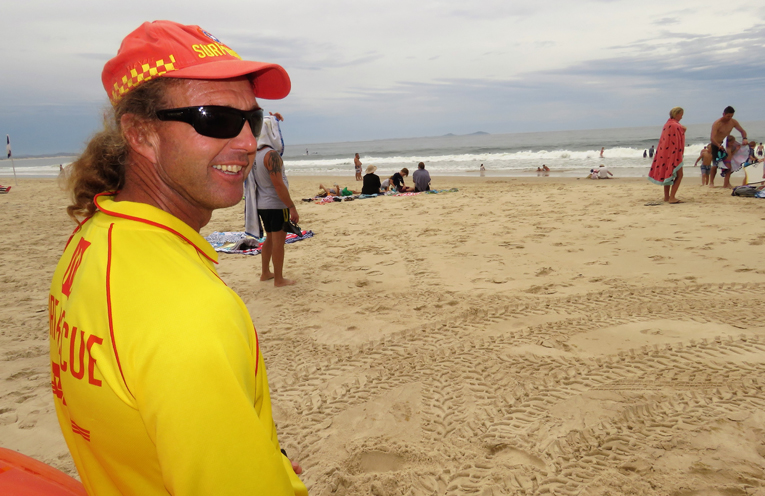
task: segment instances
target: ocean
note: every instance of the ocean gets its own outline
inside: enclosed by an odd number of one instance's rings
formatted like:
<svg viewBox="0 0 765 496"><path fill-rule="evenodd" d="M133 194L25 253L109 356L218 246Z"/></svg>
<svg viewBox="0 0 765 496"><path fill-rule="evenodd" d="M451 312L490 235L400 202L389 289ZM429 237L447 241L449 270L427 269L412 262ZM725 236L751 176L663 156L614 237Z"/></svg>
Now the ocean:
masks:
<svg viewBox="0 0 765 496"><path fill-rule="evenodd" d="M569 177L584 177L590 169L604 164L618 177L646 177L651 165L650 158L643 158L643 151L657 145L662 126L591 130L495 134L450 135L444 136L317 144L289 144L289 126L284 126L285 152L283 157L287 174L354 177L353 156L357 151L364 166L377 165L377 175L387 176L406 166L412 172L422 160L432 175L466 176L478 175L481 163L486 167L486 176L509 176L514 177L537 176L536 169L544 164L551 169L550 176ZM22 177L56 177L59 172L59 164L68 165L75 156L14 158L17 176ZM688 125L686 136L685 166L691 167L705 144L709 142L711 123ZM765 121L741 122L749 137L759 142L765 139ZM11 160L0 160L0 177L12 176ZM601 147L605 148L603 158L599 158Z"/></svg>

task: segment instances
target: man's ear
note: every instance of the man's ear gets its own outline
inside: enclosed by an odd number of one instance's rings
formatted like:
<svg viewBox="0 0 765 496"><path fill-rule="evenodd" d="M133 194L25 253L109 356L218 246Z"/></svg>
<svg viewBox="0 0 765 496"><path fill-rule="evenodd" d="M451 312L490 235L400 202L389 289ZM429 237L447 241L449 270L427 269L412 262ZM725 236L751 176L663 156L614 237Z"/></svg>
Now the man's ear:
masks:
<svg viewBox="0 0 765 496"><path fill-rule="evenodd" d="M151 124L133 114L125 114L120 118L121 128L130 149L147 160L152 163L157 163L157 158L156 147L157 137Z"/></svg>

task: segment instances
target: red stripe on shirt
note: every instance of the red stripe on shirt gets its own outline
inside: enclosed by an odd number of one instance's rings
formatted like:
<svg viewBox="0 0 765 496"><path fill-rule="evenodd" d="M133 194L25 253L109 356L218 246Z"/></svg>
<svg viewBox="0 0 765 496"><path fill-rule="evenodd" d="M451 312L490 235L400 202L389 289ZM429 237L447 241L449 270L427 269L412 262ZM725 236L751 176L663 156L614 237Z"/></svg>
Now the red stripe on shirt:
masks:
<svg viewBox="0 0 765 496"><path fill-rule="evenodd" d="M78 222L78 225L74 230L70 236L65 246L64 250L66 249L71 241L75 235L91 217L86 217L82 222Z"/></svg>
<svg viewBox="0 0 765 496"><path fill-rule="evenodd" d="M111 298L111 289L110 291L111 281L110 279L111 275L112 249L112 231L115 224L111 224L108 233L108 252L106 274L106 293L108 316L110 336L115 357L122 379L129 393L134 397L125 380L117 350L114 334Z"/></svg>
<svg viewBox="0 0 765 496"><path fill-rule="evenodd" d="M99 205L97 201L98 198L103 195L111 196L115 194L115 192L105 192L99 194L94 197L94 202L99 210L100 211L108 215L144 223L169 231L182 239L192 246L201 254L206 258L216 264L219 263L206 254L206 253L187 238L180 233L169 227L159 223L138 217L136 217L106 210Z"/></svg>
<svg viewBox="0 0 765 496"><path fill-rule="evenodd" d="M90 442L90 431L81 427L76 424L74 420L72 420L71 423L72 431L77 434L79 434L85 439Z"/></svg>
<svg viewBox="0 0 765 496"><path fill-rule="evenodd" d="M257 376L258 369L259 363L259 340L257 332L257 330L253 328L256 340L256 357L255 376Z"/></svg>

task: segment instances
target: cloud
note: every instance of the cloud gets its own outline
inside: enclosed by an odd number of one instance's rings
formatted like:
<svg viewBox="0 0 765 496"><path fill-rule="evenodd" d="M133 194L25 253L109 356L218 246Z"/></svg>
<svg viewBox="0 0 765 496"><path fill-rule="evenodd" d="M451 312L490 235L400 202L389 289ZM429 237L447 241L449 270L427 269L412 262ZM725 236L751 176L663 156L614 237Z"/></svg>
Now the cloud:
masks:
<svg viewBox="0 0 765 496"><path fill-rule="evenodd" d="M225 43L235 48L244 59L269 61L278 60L282 65L297 69L318 70L359 66L381 59L384 55L375 50L367 50L355 53L333 43L329 42L318 43L314 40L308 38L272 36L252 34L240 35L227 36Z"/></svg>
<svg viewBox="0 0 765 496"><path fill-rule="evenodd" d="M665 17L652 22L654 23L652 24L658 25L662 25L677 24L680 22L678 18L674 17Z"/></svg>
<svg viewBox="0 0 765 496"><path fill-rule="evenodd" d="M100 61L104 63L116 55L113 53L108 53L104 52L102 53L80 53L74 54L78 57L84 58L89 60L93 60Z"/></svg>
<svg viewBox="0 0 765 496"><path fill-rule="evenodd" d="M659 83L666 80L739 82L749 80L765 82L765 60L759 55L765 47L765 25L761 24L736 34L717 36L667 32L658 37L642 40L628 45L611 48L628 52L622 56L582 62L565 68L547 71L547 74L568 77L634 77Z"/></svg>
<svg viewBox="0 0 765 496"><path fill-rule="evenodd" d="M506 18L510 17L523 18L529 17L545 9L544 2L509 2L505 0L482 0L484 1L471 4L473 8L466 8L460 7L451 9L447 9L447 15L464 19L477 19L475 20ZM464 5L463 1L458 3Z"/></svg>

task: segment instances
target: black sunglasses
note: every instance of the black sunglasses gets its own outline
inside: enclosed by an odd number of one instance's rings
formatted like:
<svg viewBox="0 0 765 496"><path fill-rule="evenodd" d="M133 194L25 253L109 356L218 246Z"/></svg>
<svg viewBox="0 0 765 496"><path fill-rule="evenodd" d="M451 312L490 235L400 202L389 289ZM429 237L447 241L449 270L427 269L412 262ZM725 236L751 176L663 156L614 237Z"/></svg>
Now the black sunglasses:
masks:
<svg viewBox="0 0 765 496"><path fill-rule="evenodd" d="M207 106L190 107L160 110L156 112L157 118L162 121L178 121L190 124L198 134L208 137L222 139L230 139L239 135L245 122L249 122L252 133L257 139L260 134L263 122L263 110L259 108L248 111L222 106L207 105Z"/></svg>

